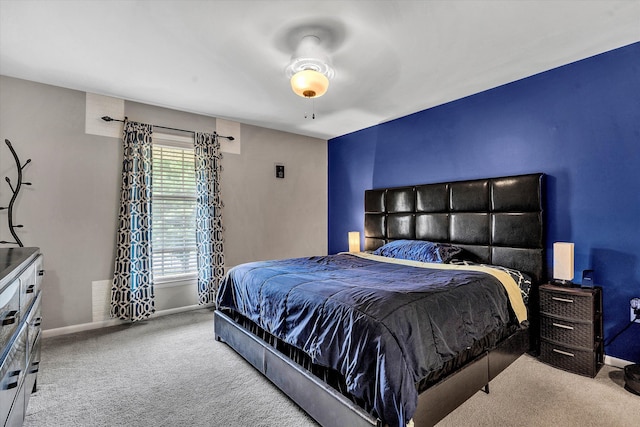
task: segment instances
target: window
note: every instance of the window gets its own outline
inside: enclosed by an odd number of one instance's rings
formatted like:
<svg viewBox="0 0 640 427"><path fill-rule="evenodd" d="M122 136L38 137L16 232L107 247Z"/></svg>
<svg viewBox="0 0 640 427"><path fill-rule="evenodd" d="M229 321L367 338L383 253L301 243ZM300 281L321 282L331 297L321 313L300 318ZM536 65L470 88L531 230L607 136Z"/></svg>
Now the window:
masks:
<svg viewBox="0 0 640 427"><path fill-rule="evenodd" d="M152 246L153 250L152 265L155 283L194 280L197 276L196 221L196 185L193 140L189 138L154 133L153 140L152 175Z"/></svg>

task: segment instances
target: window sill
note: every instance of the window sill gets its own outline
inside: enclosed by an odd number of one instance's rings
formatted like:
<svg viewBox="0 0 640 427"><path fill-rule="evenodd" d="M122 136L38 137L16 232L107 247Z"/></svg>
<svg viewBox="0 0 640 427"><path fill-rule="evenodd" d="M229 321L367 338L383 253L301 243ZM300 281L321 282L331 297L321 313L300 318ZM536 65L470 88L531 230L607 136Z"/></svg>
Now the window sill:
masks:
<svg viewBox="0 0 640 427"><path fill-rule="evenodd" d="M184 286L197 285L197 278L178 278L174 279L168 279L158 281L154 283L154 288L168 288L173 287Z"/></svg>

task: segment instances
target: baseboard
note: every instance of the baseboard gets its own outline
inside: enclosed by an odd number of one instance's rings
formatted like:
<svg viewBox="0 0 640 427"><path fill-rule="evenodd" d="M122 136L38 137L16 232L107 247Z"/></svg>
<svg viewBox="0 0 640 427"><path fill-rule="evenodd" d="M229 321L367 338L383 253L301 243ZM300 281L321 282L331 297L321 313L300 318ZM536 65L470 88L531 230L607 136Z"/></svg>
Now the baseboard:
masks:
<svg viewBox="0 0 640 427"><path fill-rule="evenodd" d="M110 319L106 320L93 322L68 326L64 327L42 330L42 337L44 338L57 336L107 327L130 323L119 319ZM207 305L193 305L163 310L155 312L150 318L153 318L197 309L213 307L214 303Z"/></svg>
<svg viewBox="0 0 640 427"><path fill-rule="evenodd" d="M623 368L628 365L633 364L633 362L605 355L604 362L607 365L619 368Z"/></svg>
<svg viewBox="0 0 640 427"><path fill-rule="evenodd" d="M110 319L101 321L87 323L51 329L45 330L42 331L42 337L45 338L69 334L84 331L119 325L128 323L129 322L117 319ZM163 310L155 312L155 313L149 317L151 318L204 308L214 307L214 303L207 305L193 305ZM632 362L610 356L605 355L604 362L607 365L623 369L626 365L633 364Z"/></svg>

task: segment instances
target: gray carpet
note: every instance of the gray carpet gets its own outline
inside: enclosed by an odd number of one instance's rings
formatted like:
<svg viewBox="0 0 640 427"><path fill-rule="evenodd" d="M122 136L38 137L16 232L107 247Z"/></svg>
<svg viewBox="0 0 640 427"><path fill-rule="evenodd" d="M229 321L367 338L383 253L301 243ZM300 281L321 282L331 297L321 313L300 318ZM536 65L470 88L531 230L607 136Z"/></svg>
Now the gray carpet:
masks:
<svg viewBox="0 0 640 427"><path fill-rule="evenodd" d="M213 340L213 311L204 309L151 319L146 322L44 339L37 392L31 396L24 427L55 426L94 426L98 427L127 426L145 427L168 426L317 426L310 418L227 346ZM622 389L622 370L605 366L594 380L551 368L528 356L523 356L491 383L491 394L479 392L437 426L637 426L640 409L640 398Z"/></svg>

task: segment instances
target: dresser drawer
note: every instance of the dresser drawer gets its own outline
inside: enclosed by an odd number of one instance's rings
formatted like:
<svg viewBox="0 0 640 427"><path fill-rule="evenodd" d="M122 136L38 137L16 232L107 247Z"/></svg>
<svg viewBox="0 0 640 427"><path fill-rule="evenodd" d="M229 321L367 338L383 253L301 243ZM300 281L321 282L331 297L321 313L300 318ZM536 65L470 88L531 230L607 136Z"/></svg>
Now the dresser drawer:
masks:
<svg viewBox="0 0 640 427"><path fill-rule="evenodd" d="M20 323L21 314L20 311L20 286L18 280L13 280L15 281L5 288L3 292L0 293L0 359L11 338L17 329Z"/></svg>
<svg viewBox="0 0 640 427"><path fill-rule="evenodd" d="M28 328L28 338L30 346L33 346L36 338L40 334L41 328L42 319L41 312L41 294L38 294L31 308L27 315L26 323Z"/></svg>
<svg viewBox="0 0 640 427"><path fill-rule="evenodd" d="M34 341L29 353L30 354L29 361L27 365L27 370L23 388L25 409L26 408L30 399L31 393L35 391L38 371L39 372L41 350L41 333L38 333L37 337L35 337Z"/></svg>
<svg viewBox="0 0 640 427"><path fill-rule="evenodd" d="M540 296L540 310L542 314L548 314L568 319L593 320L596 310L595 298L589 293L574 293L541 289Z"/></svg>
<svg viewBox="0 0 640 427"><path fill-rule="evenodd" d="M36 289L39 290L45 273L43 261L44 261L44 257L41 253L36 259L34 262L34 266L36 279Z"/></svg>
<svg viewBox="0 0 640 427"><path fill-rule="evenodd" d="M26 375L27 328L24 324L5 357L0 363L0 415L3 419L0 421L4 424L9 414L12 405L16 396L21 391L20 387Z"/></svg>
<svg viewBox="0 0 640 427"><path fill-rule="evenodd" d="M21 311L25 313L35 297L37 293L37 289L38 283L36 279L37 276L34 264L32 262L22 273L19 277L21 293L20 300Z"/></svg>
<svg viewBox="0 0 640 427"><path fill-rule="evenodd" d="M562 369L582 375L593 377L597 374L598 366L596 356L594 349L585 350L577 349L543 340L541 340L540 359L543 362Z"/></svg>
<svg viewBox="0 0 640 427"><path fill-rule="evenodd" d="M573 346L582 347L586 349L591 349L596 339L594 331L594 324L591 322L577 322L564 320L546 316L542 316L540 320L540 330L541 338Z"/></svg>

